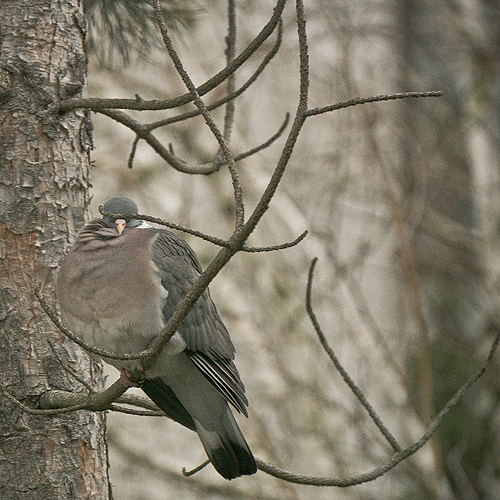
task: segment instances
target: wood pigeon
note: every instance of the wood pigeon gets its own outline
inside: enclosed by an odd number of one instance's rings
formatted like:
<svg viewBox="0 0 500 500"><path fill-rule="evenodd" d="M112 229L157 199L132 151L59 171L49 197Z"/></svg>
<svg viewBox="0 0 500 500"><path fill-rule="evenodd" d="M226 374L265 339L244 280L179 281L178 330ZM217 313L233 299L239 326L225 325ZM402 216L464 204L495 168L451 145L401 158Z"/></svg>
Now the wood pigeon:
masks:
<svg viewBox="0 0 500 500"><path fill-rule="evenodd" d="M200 264L193 250L182 238L167 230L156 229L136 219L122 220L106 217L90 221L80 230L72 247L60 266L57 284L57 293L63 322L86 343L120 354L141 351L155 338L202 271ZM139 385L143 390L169 417L197 433L215 469L227 480L257 472L253 455L231 412L228 403L248 417L244 386L233 361L235 349L207 289L199 299ZM139 213L136 203L128 197L115 197L106 202L103 210L114 213ZM133 368L138 361L105 360L123 372Z"/></svg>

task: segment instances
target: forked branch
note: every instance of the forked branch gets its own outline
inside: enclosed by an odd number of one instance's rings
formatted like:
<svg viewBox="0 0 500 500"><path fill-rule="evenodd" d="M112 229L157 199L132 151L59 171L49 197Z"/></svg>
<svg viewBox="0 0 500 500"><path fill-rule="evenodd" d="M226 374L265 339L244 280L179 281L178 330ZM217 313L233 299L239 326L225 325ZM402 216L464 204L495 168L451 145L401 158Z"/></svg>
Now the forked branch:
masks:
<svg viewBox="0 0 500 500"><path fill-rule="evenodd" d="M311 296L313 273L317 259L313 259L310 267L306 295L306 309L316 332L324 349L343 379L365 408L376 425L395 451L385 462L371 471L347 478L334 478L296 474L282 469L257 459L258 468L266 473L289 482L306 485L329 487L348 487L374 480L382 476L422 448L431 438L443 420L457 403L461 400L468 389L473 386L489 367L500 342L500 330L496 335L486 358L482 364L456 392L448 401L432 422L419 440L406 448L402 449L375 412L362 393L349 376L336 357L326 340L312 308Z"/></svg>

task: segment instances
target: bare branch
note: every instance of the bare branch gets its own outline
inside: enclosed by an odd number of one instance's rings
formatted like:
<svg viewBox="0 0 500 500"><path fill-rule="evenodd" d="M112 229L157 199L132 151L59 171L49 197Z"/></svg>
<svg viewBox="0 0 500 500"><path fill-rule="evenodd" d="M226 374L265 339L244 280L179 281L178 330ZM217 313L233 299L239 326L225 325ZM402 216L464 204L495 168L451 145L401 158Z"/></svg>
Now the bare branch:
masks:
<svg viewBox="0 0 500 500"><path fill-rule="evenodd" d="M212 236L206 234L196 230L190 229L178 224L163 220L163 219L146 215L134 214L126 213L120 214L104 211L102 205L97 208L103 216L114 218L133 219L143 220L164 226L192 235L221 247L229 247L229 242L225 240Z"/></svg>
<svg viewBox="0 0 500 500"><path fill-rule="evenodd" d="M130 129L136 134L129 157L128 165L131 169L138 141L142 139L151 146L154 151L175 169L186 174L197 175L208 175L219 170L222 166L226 164L225 160L219 156L211 162L201 165L192 166L177 157L174 153L172 147L167 148L154 136L148 131L151 127L147 124L142 124L123 112L118 110L101 110L100 113L106 115ZM282 135L289 121L289 114L286 113L284 121L277 132L269 139L262 144L246 152L234 156L234 161L240 161L268 147Z"/></svg>
<svg viewBox="0 0 500 500"><path fill-rule="evenodd" d="M94 392L87 394L83 393L74 393L65 391L55 390L48 391L41 395L40 400L40 408L51 409L56 408L64 411L68 406L76 404L79 407L75 409L83 409L91 411L104 411L127 390L127 389L118 378L112 385L102 392Z"/></svg>
<svg viewBox="0 0 500 500"><path fill-rule="evenodd" d="M309 86L309 60L307 40L306 20L305 15L303 1L301 0L296 0L296 12L299 48L300 74L300 84L299 107L300 113L305 113L307 109Z"/></svg>
<svg viewBox="0 0 500 500"><path fill-rule="evenodd" d="M188 471L184 468L182 470L183 475L187 477L193 476L195 474L199 472L209 464L210 464L210 460L207 459L202 463L193 469L192 469Z"/></svg>
<svg viewBox="0 0 500 500"><path fill-rule="evenodd" d="M154 411L146 410L142 410L129 408L114 404L112 404L105 410L114 411L120 413L128 414L132 415L150 417L163 417L167 416L163 411L159 410Z"/></svg>
<svg viewBox="0 0 500 500"><path fill-rule="evenodd" d="M199 231L188 228L184 226L161 219L156 217L145 215L125 213L121 214L117 214L103 210L103 206L99 206L98 209L103 216L114 218L133 219L143 220L161 225L190 234L204 240L221 247L230 248L230 242L213 236L208 235ZM240 250L241 251L252 253L267 252L290 248L297 245L305 238L308 233L307 229L293 241L266 247L251 247L243 245Z"/></svg>
<svg viewBox="0 0 500 500"><path fill-rule="evenodd" d="M141 138L138 134L136 137L133 142L129 156L128 162L127 164L129 169L133 169L133 163L135 156L137 148L138 143Z"/></svg>
<svg viewBox="0 0 500 500"><path fill-rule="evenodd" d="M115 109L148 110L162 110L176 108L193 101L193 96L190 92L181 96L172 99L164 100L118 99L109 99L91 98L81 99L77 98L64 100L57 103L57 109L60 113L79 108L85 108L98 111L104 108ZM280 21L283 10L287 0L278 0L274 9L273 14L268 22L259 33L239 55L234 60L230 66L227 66L222 70L196 89L199 96L203 96L215 88L223 82L250 58L273 32Z"/></svg>
<svg viewBox="0 0 500 500"><path fill-rule="evenodd" d="M127 405L149 410L153 412L159 411L158 407L153 401L146 397L142 397L137 395L133 395L125 393L116 400L115 402L123 405Z"/></svg>
<svg viewBox="0 0 500 500"><path fill-rule="evenodd" d="M235 201L235 221L236 227L242 226L244 221L244 207L242 190L234 159L229 149L227 142L217 126L198 93L194 84L189 75L185 70L181 61L173 46L172 40L170 38L164 20L159 0L153 0L153 3L158 23L163 39L165 46L176 69L193 98L193 102L197 106L220 147L231 176Z"/></svg>
<svg viewBox="0 0 500 500"><path fill-rule="evenodd" d="M118 110L101 109L95 111L105 115L132 130L136 135L129 157L128 166L132 169L136 148L139 140L143 139L169 164L178 171L189 174L198 174L207 175L219 170L226 162L219 156L212 162L202 165L192 166L175 156L171 148L167 148L151 134L154 129L191 118L201 114L199 109L147 124L142 124L128 115ZM252 76L238 90L231 92L223 98L210 105L206 106L207 110L212 110L234 99L243 93L255 81L278 51L282 41L282 22L280 18L278 25L276 42L268 53ZM248 157L267 147L281 136L288 121L289 116L287 113L284 123L277 133L263 144L235 157L235 162ZM137 101L142 100L136 96Z"/></svg>
<svg viewBox="0 0 500 500"><path fill-rule="evenodd" d="M425 92L408 92L374 96L366 98L356 98L326 106L309 109L306 111L307 116L313 116L340 109L358 105L368 103L392 100L425 97L439 97L443 95L443 91L429 91Z"/></svg>
<svg viewBox="0 0 500 500"><path fill-rule="evenodd" d="M54 390L46 391L40 398L39 404L42 409L38 410L33 409L19 403L25 412L28 407L30 413L34 411L38 414L43 415L52 415L67 412L69 407L71 412L77 410L99 411L108 410L142 416L164 417L165 413L158 408L152 401L145 398L123 394L126 389L119 380L103 392L78 393L60 390ZM134 406L141 409L134 409L121 406L122 405Z"/></svg>
<svg viewBox="0 0 500 500"><path fill-rule="evenodd" d="M35 415L43 415L48 416L71 412L79 410L100 411L106 410L110 406L112 402L120 398L127 388L118 380L104 391L99 393L94 392L88 393L79 393L57 390L48 391L41 395L39 399L39 405L41 409L32 408L22 403L15 398L0 383L0 394L8 399L24 412Z"/></svg>
<svg viewBox="0 0 500 500"><path fill-rule="evenodd" d="M346 487L371 481L380 477L423 447L430 439L445 417L450 411L462 398L465 393L484 373L489 366L498 347L500 340L500 330L496 336L493 342L488 355L483 364L462 386L450 399L436 417L423 435L420 440L403 450L396 452L381 465L369 472L349 478L331 478L315 476L298 475L271 465L259 459L255 459L259 469L273 476L293 483L316 486L323 486Z"/></svg>
<svg viewBox="0 0 500 500"><path fill-rule="evenodd" d="M237 28L236 21L236 8L234 0L228 0L228 33L226 39L226 65L229 66L235 58L236 48L236 32ZM230 141L231 133L233 127L234 121L235 104L234 100L229 100L227 103L225 112L224 121L223 137L228 142ZM235 73L232 73L227 80L227 95L235 92Z"/></svg>
<svg viewBox="0 0 500 500"><path fill-rule="evenodd" d="M109 109L103 109L98 112L111 118L135 132L138 138L142 139L151 146L154 151L175 169L183 173L190 174L209 174L217 170L221 166L210 164L206 165L192 166L177 157L170 149L166 147L148 130L148 126L140 123L125 113L119 110ZM139 141L136 137L135 142ZM129 167L130 165L130 157L129 159Z"/></svg>
<svg viewBox="0 0 500 500"><path fill-rule="evenodd" d="M277 245L265 247L251 247L243 246L242 251L251 253L266 252L281 250L290 248L295 246L299 244L307 235L309 231L306 230L293 241Z"/></svg>
<svg viewBox="0 0 500 500"><path fill-rule="evenodd" d="M279 19L276 41L272 48L266 55L256 70L240 88L218 100L211 104L207 104L207 109L210 111L215 109L238 97L246 91L257 79L277 53L282 43L283 27L282 19ZM144 126L151 130L200 115L200 110L193 110L182 114L153 122Z"/></svg>
<svg viewBox="0 0 500 500"><path fill-rule="evenodd" d="M63 413L67 413L85 408L86 404L85 403L64 407L66 408L50 409L36 409L25 405L11 395L1 383L0 386L0 395L2 395L9 400L22 411L34 415L54 415Z"/></svg>
<svg viewBox="0 0 500 500"><path fill-rule="evenodd" d="M283 133L289 122L290 114L286 112L285 119L277 132L270 138L265 142L258 146L244 153L239 154L234 156L234 159L236 162L251 156L264 149L268 147L278 139Z"/></svg>
<svg viewBox="0 0 500 500"><path fill-rule="evenodd" d="M383 422L375 410L366 398L361 390L352 379L347 372L336 356L333 350L329 345L323 333L313 309L311 300L312 292L312 285L314 269L318 259L314 258L311 263L308 277L306 293L306 309L312 323L323 348L332 361L335 367L340 374L342 378L366 410L370 417L383 435L395 451L401 451L401 447L395 438Z"/></svg>

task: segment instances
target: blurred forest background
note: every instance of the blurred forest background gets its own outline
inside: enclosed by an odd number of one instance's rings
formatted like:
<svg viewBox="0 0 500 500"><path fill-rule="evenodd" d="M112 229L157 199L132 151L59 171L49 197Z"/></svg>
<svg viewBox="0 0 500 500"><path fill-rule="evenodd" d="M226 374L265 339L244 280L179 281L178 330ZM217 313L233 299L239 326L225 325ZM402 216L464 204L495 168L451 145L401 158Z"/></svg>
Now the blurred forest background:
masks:
<svg viewBox="0 0 500 500"><path fill-rule="evenodd" d="M330 345L400 443L406 446L419 439L432 417L483 361L497 327L500 280L500 5L493 0L308 0L306 5L311 71L310 108L358 97L406 91L442 90L445 97L367 104L308 119L278 193L248 244L264 247L292 240L306 229L310 233L299 246L279 252L237 255L211 285L211 293L236 345L238 366L250 400L249 419L238 420L256 456L290 471L318 476L350 477L375 468L391 454L391 449L345 384L320 346L305 310L305 290L310 259L317 257L312 303ZM226 483L209 467L188 480L181 473L206 459L196 435L165 418L150 419L111 413L108 418L111 476L116 500L184 498L313 499L499 499L500 484L500 390L498 357L493 366L450 413L429 445L375 482L344 489L292 485L261 473ZM98 216L97 207L113 195L130 195L144 212L226 239L234 227L233 193L226 168L209 176L190 176L176 172L143 143L139 143L132 170L126 167L134 135L102 114L93 114L94 138L91 216ZM266 141L278 130L287 112L294 112L298 97L298 53L293 4L285 7L283 45L260 79L237 100L231 150L238 154ZM164 99L186 92L165 51L147 39L124 54L108 45L94 19L88 79L88 96ZM203 82L225 66L226 4L223 0L183 2L174 38L180 57L196 85ZM200 117L155 131L164 144L172 143L177 156L197 164L211 159L218 145ZM238 163L248 213L252 209L275 166L283 141ZM243 48L270 18L273 1L238 2L238 50ZM218 248L188 236L205 267ZM261 60L255 56L237 72L237 87L250 76ZM161 117L149 112L132 114L143 122ZM224 95L220 88L204 99L207 104ZM261 58L274 42L274 34L259 52ZM222 124L223 107L212 114ZM110 381L117 375L110 367Z"/></svg>

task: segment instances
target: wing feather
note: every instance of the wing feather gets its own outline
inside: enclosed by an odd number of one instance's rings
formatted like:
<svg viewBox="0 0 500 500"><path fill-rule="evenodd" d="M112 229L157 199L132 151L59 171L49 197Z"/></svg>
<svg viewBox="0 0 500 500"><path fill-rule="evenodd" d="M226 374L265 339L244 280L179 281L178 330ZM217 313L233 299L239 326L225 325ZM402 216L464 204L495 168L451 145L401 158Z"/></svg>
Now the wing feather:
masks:
<svg viewBox="0 0 500 500"><path fill-rule="evenodd" d="M228 332L219 315L207 289L197 301L178 330L186 343L186 353L194 364L217 391L240 412L246 415L248 402L244 394L244 387L233 361L235 351ZM165 323L202 272L201 266L193 250L182 238L167 230L158 230L152 241L152 259L158 269L157 273L162 285L166 291L163 307L163 314Z"/></svg>
<svg viewBox="0 0 500 500"><path fill-rule="evenodd" d="M248 417L246 408L248 401L244 394L244 387L235 368L234 363L228 360L224 360L199 352L186 351L190 359L218 392L241 413Z"/></svg>

